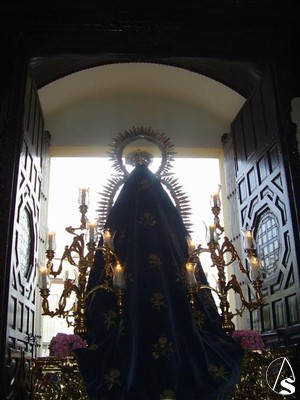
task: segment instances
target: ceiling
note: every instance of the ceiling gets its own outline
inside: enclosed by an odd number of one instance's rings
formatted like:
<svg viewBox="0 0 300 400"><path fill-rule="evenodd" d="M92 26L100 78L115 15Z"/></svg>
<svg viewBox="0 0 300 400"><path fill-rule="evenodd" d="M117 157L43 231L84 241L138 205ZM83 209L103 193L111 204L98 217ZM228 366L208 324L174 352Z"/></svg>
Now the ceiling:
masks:
<svg viewBox="0 0 300 400"><path fill-rule="evenodd" d="M73 155L80 155L84 147L106 146L116 134L133 126L150 126L154 129L162 130L169 135L177 146L188 147L220 148L222 134L230 129L230 124L244 103L245 98L229 87L208 77L182 68L160 64L139 62L140 63L116 63L84 69L55 80L39 89L39 96L45 120L45 125L52 135L52 148L57 154L57 148L74 146ZM41 84L42 79L41 75L37 82Z"/></svg>
<svg viewBox="0 0 300 400"><path fill-rule="evenodd" d="M39 94L45 118L67 106L80 102L89 101L96 99L122 95L155 97L168 99L184 103L194 107L203 109L215 117L230 123L244 101L243 97L228 87L202 75L190 72L181 68L173 67L151 63L121 63L86 69L66 76L55 81L41 88Z"/></svg>
<svg viewBox="0 0 300 400"><path fill-rule="evenodd" d="M36 83L38 89L58 79L73 73L93 67L125 63L151 63L177 67L209 77L227 86L246 98L250 95L264 76L265 68L264 63L256 63L228 60L222 60L194 57L159 57L151 56L153 57L117 54L72 54L74 55L67 54L61 55L38 57L31 58L30 64Z"/></svg>

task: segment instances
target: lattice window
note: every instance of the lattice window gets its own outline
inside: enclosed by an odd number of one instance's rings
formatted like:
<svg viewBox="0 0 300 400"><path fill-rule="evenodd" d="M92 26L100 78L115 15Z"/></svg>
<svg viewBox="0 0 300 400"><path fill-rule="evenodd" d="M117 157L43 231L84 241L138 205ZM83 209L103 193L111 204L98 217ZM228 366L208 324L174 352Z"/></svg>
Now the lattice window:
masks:
<svg viewBox="0 0 300 400"><path fill-rule="evenodd" d="M260 217L256 234L256 240L258 248L259 253L266 278L270 278L275 275L275 274L279 261L280 248L281 248L279 236L279 224L275 216L272 212L268 211Z"/></svg>

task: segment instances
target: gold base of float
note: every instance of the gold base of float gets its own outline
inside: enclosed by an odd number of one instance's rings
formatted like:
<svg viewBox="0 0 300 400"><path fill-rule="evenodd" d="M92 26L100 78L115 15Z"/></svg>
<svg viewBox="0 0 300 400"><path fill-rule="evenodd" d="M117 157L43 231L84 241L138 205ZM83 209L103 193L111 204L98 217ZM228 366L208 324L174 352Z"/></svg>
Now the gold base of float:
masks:
<svg viewBox="0 0 300 400"><path fill-rule="evenodd" d="M61 358L59 357L42 357L33 360L32 369L32 373L34 385L33 391L32 400L88 400L89 398L86 393L85 385L80 374L78 364L76 359L72 357Z"/></svg>
<svg viewBox="0 0 300 400"><path fill-rule="evenodd" d="M267 370L269 379L271 373L276 374L277 370L268 369L271 363L277 359L285 357L290 358L292 354L287 350L282 348L280 349L276 349L261 351L246 351L243 360L241 373L239 381L236 385L230 398L230 400L279 400L287 398L273 391L268 384L267 379Z"/></svg>
<svg viewBox="0 0 300 400"><path fill-rule="evenodd" d="M33 400L88 400L89 398L86 392L85 386L79 371L77 360L72 357L61 358L57 357L43 357L33 360L32 371L34 383ZM288 351L282 349L276 350L269 350L261 352L249 351L245 351L240 378L229 400L275 400L282 397L269 388L266 378L266 373L269 366L273 361L280 357L289 357Z"/></svg>

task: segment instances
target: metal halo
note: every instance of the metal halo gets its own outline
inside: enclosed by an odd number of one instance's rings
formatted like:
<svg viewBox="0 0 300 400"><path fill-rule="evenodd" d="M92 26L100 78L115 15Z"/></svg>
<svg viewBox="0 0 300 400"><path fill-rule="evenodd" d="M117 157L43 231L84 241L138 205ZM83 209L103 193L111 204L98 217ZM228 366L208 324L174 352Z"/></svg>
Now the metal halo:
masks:
<svg viewBox="0 0 300 400"><path fill-rule="evenodd" d="M123 162L123 153L126 146L131 143L135 141L140 139L144 139L152 143L158 147L161 153L161 163L158 170L155 174L158 178L164 175L172 168L171 163L174 159L173 155L177 153L174 150L175 146L172 144L170 139L163 133L155 131L150 128L139 127L139 128L134 127L129 130L123 131L125 132L119 134L113 141L111 145L111 149L109 153L109 157L113 162L113 166L119 174L123 174L126 179L129 174Z"/></svg>
<svg viewBox="0 0 300 400"><path fill-rule="evenodd" d="M158 147L161 153L161 162L159 168L155 174L160 181L168 190L173 200L178 211L181 215L186 228L189 230L191 225L190 220L190 209L188 196L183 192L182 187L170 171L176 152L174 151L175 147L166 135L150 128L139 127L139 128L134 127L119 134L113 139L109 153L109 157L113 164L113 167L118 173L111 177L101 193L102 199L99 203L100 207L98 210L99 214L99 226L101 230L105 225L109 212L113 205L113 200L115 195L120 187L128 178L129 174L123 162L123 153L126 146L131 143L140 139L144 139L152 143Z"/></svg>

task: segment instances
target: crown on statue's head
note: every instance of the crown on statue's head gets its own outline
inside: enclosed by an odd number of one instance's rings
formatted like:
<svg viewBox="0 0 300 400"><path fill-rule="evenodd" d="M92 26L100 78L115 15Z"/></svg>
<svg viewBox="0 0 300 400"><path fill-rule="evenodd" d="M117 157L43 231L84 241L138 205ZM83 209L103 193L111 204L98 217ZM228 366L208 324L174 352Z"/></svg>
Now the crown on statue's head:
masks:
<svg viewBox="0 0 300 400"><path fill-rule="evenodd" d="M127 157L127 162L128 164L133 166L142 165L149 166L149 164L153 161L153 157L151 153L139 149L137 150L129 153Z"/></svg>

